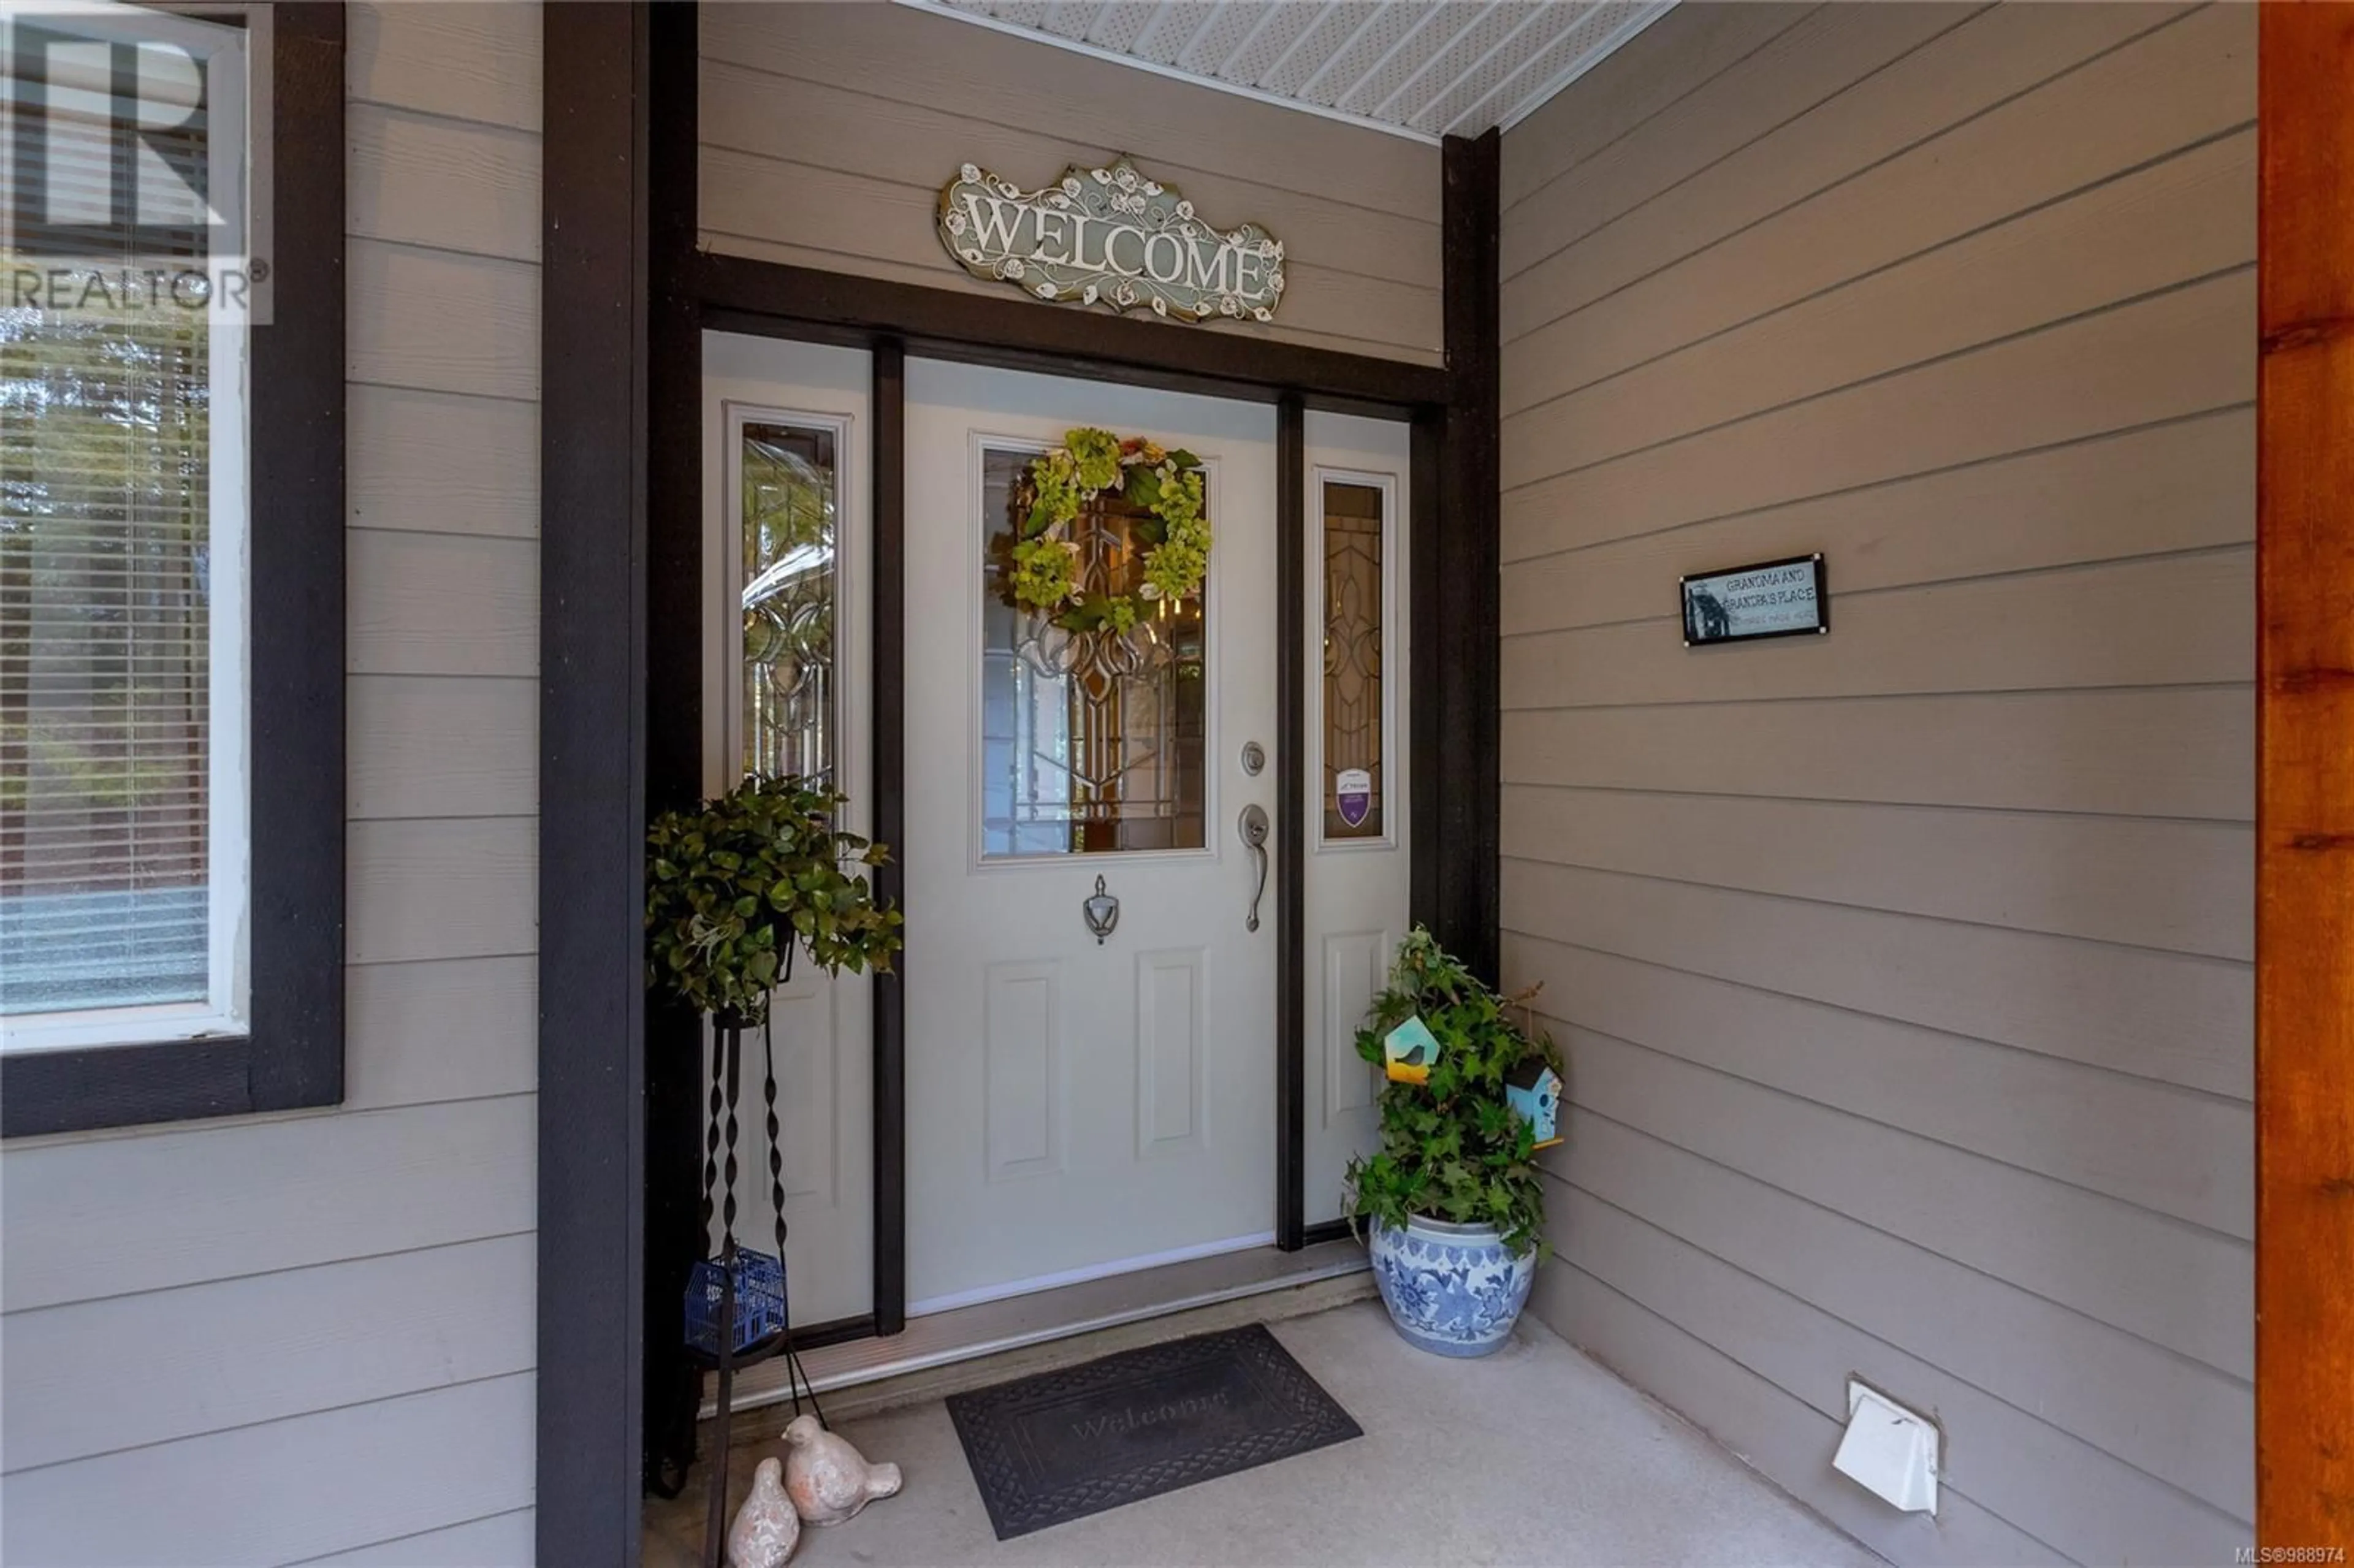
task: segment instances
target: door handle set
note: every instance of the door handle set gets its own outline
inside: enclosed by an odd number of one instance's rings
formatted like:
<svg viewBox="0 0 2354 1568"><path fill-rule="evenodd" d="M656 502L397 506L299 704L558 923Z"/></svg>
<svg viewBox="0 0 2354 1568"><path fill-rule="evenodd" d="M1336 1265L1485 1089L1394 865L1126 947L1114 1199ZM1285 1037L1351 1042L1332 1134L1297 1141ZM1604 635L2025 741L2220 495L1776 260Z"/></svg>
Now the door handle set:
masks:
<svg viewBox="0 0 2354 1568"><path fill-rule="evenodd" d="M1257 874L1246 921L1246 930L1256 933L1260 927L1259 906L1263 898L1269 872L1269 856L1267 845L1270 832L1269 819L1263 807L1254 802L1244 807L1237 822L1238 837L1255 857ZM1093 895L1082 900L1082 914L1099 948L1118 927L1120 908L1119 898L1108 892L1105 876L1097 875Z"/></svg>
<svg viewBox="0 0 2354 1568"><path fill-rule="evenodd" d="M1260 927L1258 908L1267 885L1269 863L1267 843L1270 832L1267 813L1255 801L1244 807L1236 824L1241 842L1255 854L1257 862L1257 879L1249 907L1246 929L1255 933Z"/></svg>

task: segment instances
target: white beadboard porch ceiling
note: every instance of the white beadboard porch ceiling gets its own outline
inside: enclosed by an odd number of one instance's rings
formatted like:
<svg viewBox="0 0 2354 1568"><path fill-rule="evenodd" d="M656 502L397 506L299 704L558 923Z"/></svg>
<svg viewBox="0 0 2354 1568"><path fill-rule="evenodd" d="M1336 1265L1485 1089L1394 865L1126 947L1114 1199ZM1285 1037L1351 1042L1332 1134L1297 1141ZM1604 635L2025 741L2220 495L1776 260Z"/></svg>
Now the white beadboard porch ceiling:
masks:
<svg viewBox="0 0 2354 1568"><path fill-rule="evenodd" d="M1674 0L899 0L906 5L1228 91L1427 142L1516 123L1666 11Z"/></svg>

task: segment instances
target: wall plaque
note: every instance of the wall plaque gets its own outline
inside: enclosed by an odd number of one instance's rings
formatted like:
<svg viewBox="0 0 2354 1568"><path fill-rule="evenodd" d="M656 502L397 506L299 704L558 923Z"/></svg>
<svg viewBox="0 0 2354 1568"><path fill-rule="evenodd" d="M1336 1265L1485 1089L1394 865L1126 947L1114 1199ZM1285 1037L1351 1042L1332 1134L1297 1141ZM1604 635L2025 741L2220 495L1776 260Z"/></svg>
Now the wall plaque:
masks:
<svg viewBox="0 0 2354 1568"><path fill-rule="evenodd" d="M1030 192L968 163L939 195L938 230L943 244L964 269L976 277L1007 282L1041 300L1104 305L1118 312L1148 307L1161 317L1188 321L1218 318L1269 322L1285 289L1283 245L1254 223L1222 232L1203 220L1177 189L1146 178L1124 157L1107 168L1069 167L1055 184Z"/></svg>
<svg viewBox="0 0 2354 1568"><path fill-rule="evenodd" d="M1828 632L1828 593L1824 559L1820 553L1681 577L1681 584L1685 646Z"/></svg>

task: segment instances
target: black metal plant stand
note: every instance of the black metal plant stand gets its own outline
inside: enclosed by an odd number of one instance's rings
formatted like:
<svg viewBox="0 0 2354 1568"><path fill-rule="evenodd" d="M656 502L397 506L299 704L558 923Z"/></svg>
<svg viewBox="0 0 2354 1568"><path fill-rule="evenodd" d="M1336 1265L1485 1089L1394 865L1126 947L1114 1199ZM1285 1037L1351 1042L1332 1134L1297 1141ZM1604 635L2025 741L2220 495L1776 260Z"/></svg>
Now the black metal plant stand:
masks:
<svg viewBox="0 0 2354 1568"><path fill-rule="evenodd" d="M735 1372L782 1355L788 1363L788 1387L798 1416L804 1391L822 1425L826 1419L792 1343L789 1307L776 1331L739 1349L736 1348L737 1245L736 1237L738 1117L743 1019L732 1016L714 1016L713 1073L706 1125L703 1214L704 1232L708 1236L717 1192L722 1237L717 1261L721 1285L716 1332L710 1350L690 1345L690 1359L717 1371L716 1428L708 1484L708 1507L704 1556L706 1568L720 1568L728 1522L726 1512ZM771 1023L761 1022L764 1059L763 1094L777 1257L783 1271L787 1234ZM780 984L789 980L791 959L789 950Z"/></svg>

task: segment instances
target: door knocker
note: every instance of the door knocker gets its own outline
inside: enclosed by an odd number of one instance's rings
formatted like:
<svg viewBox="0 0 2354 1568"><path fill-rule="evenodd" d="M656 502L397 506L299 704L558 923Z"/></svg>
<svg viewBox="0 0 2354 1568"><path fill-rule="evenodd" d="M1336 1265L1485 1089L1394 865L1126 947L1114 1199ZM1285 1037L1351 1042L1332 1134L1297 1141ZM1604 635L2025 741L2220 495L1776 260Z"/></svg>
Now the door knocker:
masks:
<svg viewBox="0 0 2354 1568"><path fill-rule="evenodd" d="M1119 900L1108 893L1105 876L1098 875L1096 881L1095 893L1082 902L1084 916L1099 947L1117 927L1119 912Z"/></svg>

